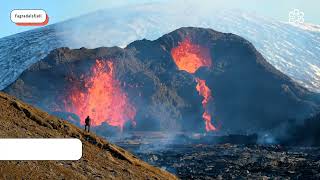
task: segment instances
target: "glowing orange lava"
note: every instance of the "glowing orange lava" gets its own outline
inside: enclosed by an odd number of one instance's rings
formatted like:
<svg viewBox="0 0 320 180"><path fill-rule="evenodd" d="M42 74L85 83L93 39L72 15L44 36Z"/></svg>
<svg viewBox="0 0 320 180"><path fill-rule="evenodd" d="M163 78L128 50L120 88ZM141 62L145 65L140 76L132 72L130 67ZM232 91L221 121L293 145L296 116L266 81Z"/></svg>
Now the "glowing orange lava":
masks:
<svg viewBox="0 0 320 180"><path fill-rule="evenodd" d="M213 131L217 129L211 124L211 117L207 109L207 105L210 99L212 99L211 92L211 91L206 85L206 84L205 80L202 80L198 78L196 78L197 84L196 88L200 95L203 96L202 104L205 111L202 116L205 122L206 130L207 131Z"/></svg>
<svg viewBox="0 0 320 180"><path fill-rule="evenodd" d="M180 70L184 70L192 74L193 74L201 67L209 67L213 64L210 56L209 49L202 47L191 42L190 38L186 38L186 39L178 44L178 46L172 49L171 54L175 63ZM206 131L212 131L217 130L215 126L211 123L211 116L208 110L207 106L210 99L212 99L211 90L207 86L205 80L200 79L196 77L197 84L196 89L203 98L202 105L205 111L202 116L203 120L204 119Z"/></svg>
<svg viewBox="0 0 320 180"><path fill-rule="evenodd" d="M114 77L114 67L112 61L102 60L96 60L95 64L91 67L91 75L86 77L83 79L84 83L82 85L76 84L71 88L69 94L65 103L65 109L70 112L77 114L80 117L82 125L84 123L84 119L89 115L92 120L92 125L95 126L101 125L104 122L112 126L120 127L121 131L123 128L125 123L130 120L135 124L134 119L136 112L135 108L129 101L128 97L125 92L121 89L121 85L119 81Z"/></svg>
<svg viewBox="0 0 320 180"><path fill-rule="evenodd" d="M184 41L180 42L178 46L172 49L171 53L173 58L173 59L180 70L184 70L190 73L195 73L197 69L203 66L207 66L207 67L211 66L212 61L211 60L210 56L209 49L201 47L201 46L193 44L189 38L186 38Z"/></svg>

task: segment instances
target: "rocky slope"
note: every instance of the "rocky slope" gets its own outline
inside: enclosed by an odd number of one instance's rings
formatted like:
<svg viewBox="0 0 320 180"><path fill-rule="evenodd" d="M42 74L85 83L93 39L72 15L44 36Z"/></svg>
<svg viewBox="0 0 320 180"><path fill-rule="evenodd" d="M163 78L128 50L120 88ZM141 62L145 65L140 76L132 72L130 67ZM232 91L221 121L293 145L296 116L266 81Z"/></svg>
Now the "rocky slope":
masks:
<svg viewBox="0 0 320 180"><path fill-rule="evenodd" d="M97 58L114 62L116 78L122 83L121 87L127 93L130 100L137 109L136 120L136 130L169 130L176 131L183 130L202 131L204 125L201 119L203 111L201 104L202 98L196 90L196 78L204 79L212 92L213 98L209 103L210 113L213 117L214 124L220 124L225 132L240 132L265 131L278 127L289 119L303 119L309 116L319 108L319 102L316 98L316 94L310 92L296 83L269 64L250 42L236 35L217 32L210 29L194 28L182 28L165 35L155 41L143 40L133 42L123 49L117 47L107 48L87 49L83 48L73 50L62 48L54 50L44 59L33 65L20 76L15 82L5 89L5 91L47 111L53 112L56 107L61 107L63 101L70 90L70 80L90 73L90 68L95 62ZM172 57L171 51L187 38L191 39L192 43L208 49L212 62L212 66L199 68L194 74L179 70Z"/></svg>
<svg viewBox="0 0 320 180"><path fill-rule="evenodd" d="M0 161L0 178L3 179L176 179L175 176L167 172L151 166L140 160L130 153L122 149L91 133L89 134L69 123L46 113L0 91L0 138L7 138L79 138L83 144L83 155L81 159L77 161Z"/></svg>

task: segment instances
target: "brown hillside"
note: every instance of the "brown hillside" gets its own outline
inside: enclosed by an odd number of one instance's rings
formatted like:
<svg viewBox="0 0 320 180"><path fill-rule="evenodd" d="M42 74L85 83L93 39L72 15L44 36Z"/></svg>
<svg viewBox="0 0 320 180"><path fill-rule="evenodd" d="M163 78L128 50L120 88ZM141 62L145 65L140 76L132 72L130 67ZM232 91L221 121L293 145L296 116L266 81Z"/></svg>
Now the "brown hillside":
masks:
<svg viewBox="0 0 320 180"><path fill-rule="evenodd" d="M89 134L69 123L24 103L11 96L0 92L0 138L51 138L74 137L79 138L83 143L83 155L81 159L77 161L0 161L0 179L177 179L175 176L167 172L151 166L135 157L135 156L121 148L109 143L105 140L91 133Z"/></svg>

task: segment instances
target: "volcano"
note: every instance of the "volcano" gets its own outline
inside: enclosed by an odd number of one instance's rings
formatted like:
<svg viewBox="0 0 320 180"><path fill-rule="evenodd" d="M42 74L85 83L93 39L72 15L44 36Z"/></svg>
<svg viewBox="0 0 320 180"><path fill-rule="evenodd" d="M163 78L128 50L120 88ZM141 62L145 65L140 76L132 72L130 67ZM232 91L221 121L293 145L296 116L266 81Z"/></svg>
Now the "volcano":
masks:
<svg viewBox="0 0 320 180"><path fill-rule="evenodd" d="M316 94L299 85L268 63L250 42L239 36L228 33L223 33L208 29L187 27L178 29L155 40L151 41L145 39L133 42L123 49L118 47L104 47L93 49L82 48L78 49L60 48L54 50L46 57L33 65L25 71L21 75L14 83L3 90L51 113L56 113L65 118L71 114L75 123L81 124L85 115L94 114L94 126L114 127L125 130L149 130L202 132L214 130L219 125L219 132L249 132L266 131L276 128L291 119L304 119L319 110L319 102ZM96 72L98 66L101 71Z"/></svg>
<svg viewBox="0 0 320 180"><path fill-rule="evenodd" d="M223 32L229 32L245 38L251 42L266 59L270 63L282 72L312 91L319 92L320 88L320 33L320 29L318 25L303 24L295 25L257 14L239 10L220 8L206 5L208 3L199 3L195 1L187 1L167 1L166 3L156 2L138 5L122 6L118 8L108 8L97 11L75 18L43 27L9 36L0 39L0 90L2 90L18 78L21 73L34 63L48 55L51 50L61 47L68 47L72 49L83 47L91 48L115 46L123 47L136 40L144 38L154 40L167 33L184 26L190 26L211 28Z"/></svg>

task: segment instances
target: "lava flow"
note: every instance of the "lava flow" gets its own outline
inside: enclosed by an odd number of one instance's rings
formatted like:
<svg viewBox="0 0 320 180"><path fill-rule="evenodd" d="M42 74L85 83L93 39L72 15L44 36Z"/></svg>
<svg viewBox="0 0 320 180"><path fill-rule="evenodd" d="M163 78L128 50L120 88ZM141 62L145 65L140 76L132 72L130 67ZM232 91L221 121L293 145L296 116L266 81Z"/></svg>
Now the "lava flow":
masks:
<svg viewBox="0 0 320 180"><path fill-rule="evenodd" d="M216 130L216 127L211 124L211 117L208 111L207 105L210 99L212 99L211 92L211 91L206 85L206 84L205 80L202 80L198 78L196 78L197 84L196 88L200 95L203 96L204 100L203 98L202 104L204 108L205 111L202 116L205 121L206 130L208 131L212 131Z"/></svg>
<svg viewBox="0 0 320 180"><path fill-rule="evenodd" d="M193 74L201 67L206 66L204 67L209 67L212 65L212 61L210 56L209 49L202 47L199 45L193 44L190 39L191 38L186 38L186 39L178 44L178 46L172 49L171 54L175 63L180 70L184 70L192 74ZM205 125L206 131L212 131L217 130L215 126L211 123L211 116L209 112L208 111L207 105L210 99L212 99L211 92L211 91L206 85L206 81L201 79L197 78L196 77L197 84L196 88L200 95L204 98L202 102L202 105L205 111L204 112L202 116L205 122Z"/></svg>
<svg viewBox="0 0 320 180"><path fill-rule="evenodd" d="M66 101L65 102L65 109L68 111L78 115L80 117L82 125L84 123L84 119L89 115L92 120L92 125L95 126L101 125L104 122L112 126L118 126L122 131L124 124L128 121L132 121L133 124L135 124L134 119L136 111L133 105L129 103L128 95L121 89L121 85L119 81L114 77L114 67L113 62L105 60L96 60L95 64L91 67L91 71L90 75L84 76L82 84L77 83L73 83Z"/></svg>

